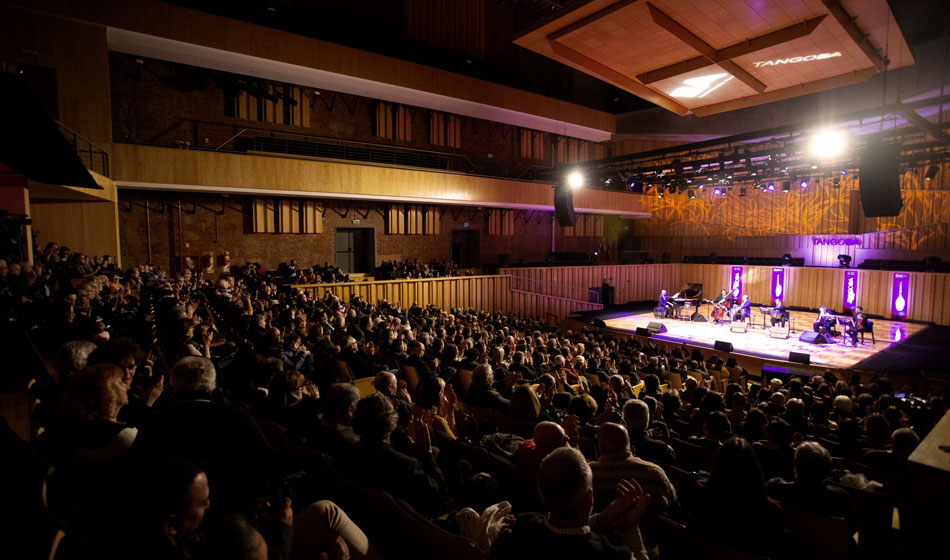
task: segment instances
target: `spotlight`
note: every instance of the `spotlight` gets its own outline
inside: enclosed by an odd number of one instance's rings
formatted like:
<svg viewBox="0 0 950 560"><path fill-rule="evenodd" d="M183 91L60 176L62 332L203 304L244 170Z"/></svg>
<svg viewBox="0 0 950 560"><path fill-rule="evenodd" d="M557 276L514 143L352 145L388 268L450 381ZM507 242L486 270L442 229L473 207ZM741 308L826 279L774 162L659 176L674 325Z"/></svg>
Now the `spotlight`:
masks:
<svg viewBox="0 0 950 560"><path fill-rule="evenodd" d="M832 183L832 187L835 189L839 189L840 187L841 182L841 178L837 176L833 178Z"/></svg>
<svg viewBox="0 0 950 560"><path fill-rule="evenodd" d="M790 181L784 181L782 184L782 191L787 194L790 190Z"/></svg>
<svg viewBox="0 0 950 560"><path fill-rule="evenodd" d="M770 181L766 187L766 190L769 192L774 192L775 188L775 183Z"/></svg>
<svg viewBox="0 0 950 560"><path fill-rule="evenodd" d="M658 198L660 199L664 198L665 194L665 192L663 188L659 188L661 189L658 189L657 194Z"/></svg>
<svg viewBox="0 0 950 560"><path fill-rule="evenodd" d="M789 253L787 253L783 255L783 259L784 263L789 264L792 260L793 256Z"/></svg>
<svg viewBox="0 0 950 560"><path fill-rule="evenodd" d="M576 171L571 173L568 177L568 184L572 189L576 189L581 188L584 184L584 179L583 175L579 172Z"/></svg>
<svg viewBox="0 0 950 560"><path fill-rule="evenodd" d="M831 158L839 156L845 150L846 138L842 132L833 130L826 130L817 133L812 137L809 148L812 155L818 158Z"/></svg>
<svg viewBox="0 0 950 560"><path fill-rule="evenodd" d="M739 196L742 197L748 196L747 195L747 188L745 187L741 187L740 190Z"/></svg>
<svg viewBox="0 0 950 560"><path fill-rule="evenodd" d="M716 196L720 196L724 193L723 192L722 188L718 187L715 187L713 190L713 195Z"/></svg>
<svg viewBox="0 0 950 560"><path fill-rule="evenodd" d="M852 259L850 255L845 254L841 254L837 257L841 267L848 268Z"/></svg>
<svg viewBox="0 0 950 560"><path fill-rule="evenodd" d="M928 168L924 178L927 182L933 180L936 176L939 168L935 165L930 165Z"/></svg>
<svg viewBox="0 0 950 560"><path fill-rule="evenodd" d="M696 194L694 189L690 189L687 191L688 197L691 201L692 200L696 198Z"/></svg>
<svg viewBox="0 0 950 560"><path fill-rule="evenodd" d="M603 182L605 186L609 186L610 185L612 181L612 177L607 177L603 179Z"/></svg>
<svg viewBox="0 0 950 560"><path fill-rule="evenodd" d="M843 169L839 171L841 176L846 176L847 174L847 170Z"/></svg>
<svg viewBox="0 0 950 560"><path fill-rule="evenodd" d="M808 177L800 180L799 185L800 189L807 189L809 185L809 181Z"/></svg>
<svg viewBox="0 0 950 560"><path fill-rule="evenodd" d="M704 189L705 185L704 184L700 184L698 188L701 190Z"/></svg>

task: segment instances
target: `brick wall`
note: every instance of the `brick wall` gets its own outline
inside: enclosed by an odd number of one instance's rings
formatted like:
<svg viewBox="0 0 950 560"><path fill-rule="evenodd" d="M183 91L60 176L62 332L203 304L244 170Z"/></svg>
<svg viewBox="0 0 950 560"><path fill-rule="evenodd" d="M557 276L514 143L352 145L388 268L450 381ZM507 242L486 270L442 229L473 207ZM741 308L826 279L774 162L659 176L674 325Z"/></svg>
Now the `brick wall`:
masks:
<svg viewBox="0 0 950 560"><path fill-rule="evenodd" d="M551 212L518 213L514 236L489 236L484 211L470 207L447 207L442 210L439 235L386 235L384 218L385 206L353 202L348 209L343 201L330 202L323 219L323 234L267 234L251 233L250 210L251 198L242 196L144 193L120 190L119 215L121 246L124 266L132 266L148 262L149 241L153 263L177 271L180 258L179 241L178 201L182 202L181 230L185 255L203 255L211 251L215 256L227 250L234 265L254 260L269 268L294 258L301 266L333 261L335 229L341 227L370 227L375 229L376 265L385 260L411 258L426 261L451 257L451 230L476 230L480 232L480 254L482 263L497 262L501 254L507 255L509 263L542 262L551 254ZM557 251L594 251L602 239L589 237L563 237L561 227L554 226ZM608 220L604 230L608 239L616 239L616 221ZM146 200L150 207L146 221ZM359 225L352 224L354 219L360 219Z"/></svg>

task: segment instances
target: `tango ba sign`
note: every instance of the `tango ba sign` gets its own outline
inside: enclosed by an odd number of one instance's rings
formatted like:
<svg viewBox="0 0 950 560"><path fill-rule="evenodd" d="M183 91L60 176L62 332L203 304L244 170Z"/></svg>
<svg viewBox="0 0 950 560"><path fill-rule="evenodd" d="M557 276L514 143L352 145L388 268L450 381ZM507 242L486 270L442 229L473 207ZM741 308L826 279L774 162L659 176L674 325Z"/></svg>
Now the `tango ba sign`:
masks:
<svg viewBox="0 0 950 560"><path fill-rule="evenodd" d="M852 311L857 305L858 277L858 271L854 270L847 270L844 274L843 292L842 296L843 308L846 311Z"/></svg>
<svg viewBox="0 0 950 560"><path fill-rule="evenodd" d="M903 318L907 316L909 304L909 274L905 273L895 273L893 276L892 286L891 307L891 316Z"/></svg>
<svg viewBox="0 0 950 560"><path fill-rule="evenodd" d="M812 237L813 245L816 246L822 245L829 246L851 246L860 247L862 243L860 237Z"/></svg>
<svg viewBox="0 0 950 560"><path fill-rule="evenodd" d="M794 64L804 62L809 62L819 60L823 60L842 56L841 52L836 51L832 53L825 53L779 59L755 62L753 63L756 68L789 64Z"/></svg>

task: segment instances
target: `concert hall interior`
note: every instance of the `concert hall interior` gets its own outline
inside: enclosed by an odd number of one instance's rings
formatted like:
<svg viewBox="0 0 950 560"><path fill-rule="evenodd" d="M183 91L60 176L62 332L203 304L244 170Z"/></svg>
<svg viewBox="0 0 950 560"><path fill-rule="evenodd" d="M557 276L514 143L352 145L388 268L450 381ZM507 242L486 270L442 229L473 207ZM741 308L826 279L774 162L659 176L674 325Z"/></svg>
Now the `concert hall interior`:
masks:
<svg viewBox="0 0 950 560"><path fill-rule="evenodd" d="M2 526L10 530L0 556L65 560L76 558L584 558L687 559L924 558L946 547L941 535L950 521L950 184L950 11L945 0L440 0L0 0L0 337L5 364L0 380Z"/></svg>

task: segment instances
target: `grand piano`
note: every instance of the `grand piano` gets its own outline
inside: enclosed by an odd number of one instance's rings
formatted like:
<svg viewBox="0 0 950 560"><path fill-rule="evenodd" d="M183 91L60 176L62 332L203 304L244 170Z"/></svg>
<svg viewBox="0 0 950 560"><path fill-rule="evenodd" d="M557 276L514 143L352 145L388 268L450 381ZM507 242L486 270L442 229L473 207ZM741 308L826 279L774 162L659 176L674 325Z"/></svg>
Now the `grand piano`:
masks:
<svg viewBox="0 0 950 560"><path fill-rule="evenodd" d="M675 308L676 318L690 320L692 312L697 312L703 295L703 285L699 283L687 283L673 296L672 301Z"/></svg>

